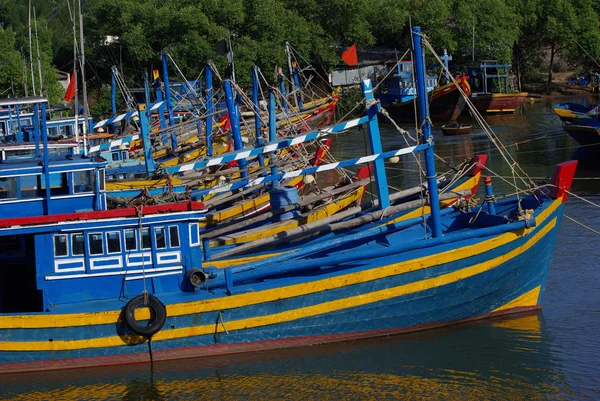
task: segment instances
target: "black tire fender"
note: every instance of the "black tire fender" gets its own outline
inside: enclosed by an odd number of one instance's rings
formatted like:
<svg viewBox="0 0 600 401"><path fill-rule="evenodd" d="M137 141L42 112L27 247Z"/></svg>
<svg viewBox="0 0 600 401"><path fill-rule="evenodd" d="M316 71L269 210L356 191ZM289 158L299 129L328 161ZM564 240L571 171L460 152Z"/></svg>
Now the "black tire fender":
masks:
<svg viewBox="0 0 600 401"><path fill-rule="evenodd" d="M165 306L158 298L149 294L146 295L142 294L133 298L125 305L124 314L124 318L125 322L134 333L149 338L161 330L165 323L167 315ZM150 311L150 318L146 326L140 325L135 318L135 310L141 306L146 306ZM145 304L145 297L147 297L147 304Z"/></svg>

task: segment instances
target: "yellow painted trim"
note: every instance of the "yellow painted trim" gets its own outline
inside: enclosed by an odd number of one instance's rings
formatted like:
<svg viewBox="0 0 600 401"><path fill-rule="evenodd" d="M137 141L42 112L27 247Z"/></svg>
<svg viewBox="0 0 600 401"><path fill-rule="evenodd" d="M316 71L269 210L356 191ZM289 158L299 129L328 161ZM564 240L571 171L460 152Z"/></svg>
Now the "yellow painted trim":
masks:
<svg viewBox="0 0 600 401"><path fill-rule="evenodd" d="M272 236L283 231L290 229L312 222L316 221L335 214L344 209L361 197L364 191L364 187L360 187L344 197L317 210L305 217L301 217L294 219L287 220L277 224L268 225L259 230L252 230L248 235L244 232L233 234L224 241L218 243L213 246L239 244L244 243Z"/></svg>
<svg viewBox="0 0 600 401"><path fill-rule="evenodd" d="M537 306L539 297L541 290L541 286L538 286L513 300L492 311L496 312L510 309L520 307L526 307Z"/></svg>
<svg viewBox="0 0 600 401"><path fill-rule="evenodd" d="M529 93L527 92L521 92L517 93L507 93L509 94L503 93L496 93L492 94L492 98L514 97L525 97L529 96Z"/></svg>
<svg viewBox="0 0 600 401"><path fill-rule="evenodd" d="M290 298L371 281L412 271L419 270L446 263L452 262L481 254L516 240L536 230L536 227L517 231L509 232L479 243L416 259L364 271L337 276L307 283L293 285L256 292L244 293L223 298L219 298L169 305L167 307L167 315L172 317L221 310L225 310L284 299ZM103 324L113 324L118 320L121 310L115 311L65 314L52 314L0 316L0 329L13 328L36 328L69 327ZM535 218L537 227L561 205L562 199L557 199ZM548 230L555 226L556 218L544 229Z"/></svg>
<svg viewBox="0 0 600 401"><path fill-rule="evenodd" d="M510 113L515 112L516 109L488 109L487 112L492 113Z"/></svg>
<svg viewBox="0 0 600 401"><path fill-rule="evenodd" d="M268 315L230 321L225 321L223 325L215 324L187 327L161 331L153 336L153 341L170 340L224 332L224 325L229 332L277 324L324 314L365 305L413 293L420 292L450 284L488 271L518 256L529 249L555 227L557 219L555 218L532 236L527 242L511 251L490 260L476 264L460 270L416 282L327 302L319 304ZM125 345L125 341L130 341L134 339L123 339L118 336L78 340L66 340L20 342L0 342L0 351L51 351L109 347ZM387 268L405 264L415 264L413 260L383 267ZM422 265L406 271L417 270L426 267ZM440 254L456 253L457 249ZM260 297L261 291L250 295ZM458 259L462 259L468 256L458 255ZM402 273L395 271L393 275ZM346 285L352 285L346 281ZM361 272L367 274L370 272Z"/></svg>

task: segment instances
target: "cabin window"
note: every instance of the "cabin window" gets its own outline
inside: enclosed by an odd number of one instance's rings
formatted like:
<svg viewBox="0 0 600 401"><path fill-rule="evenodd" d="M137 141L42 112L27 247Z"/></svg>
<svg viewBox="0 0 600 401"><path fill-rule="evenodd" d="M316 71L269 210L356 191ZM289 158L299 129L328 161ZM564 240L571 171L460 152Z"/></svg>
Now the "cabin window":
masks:
<svg viewBox="0 0 600 401"><path fill-rule="evenodd" d="M102 254L104 253L103 248L103 237L101 233L90 233L92 234L88 234L88 240L90 252L90 255L97 255Z"/></svg>
<svg viewBox="0 0 600 401"><path fill-rule="evenodd" d="M151 247L151 243L150 232L149 228L145 227L147 228L142 228L141 238L142 240L142 249L150 249Z"/></svg>
<svg viewBox="0 0 600 401"><path fill-rule="evenodd" d="M58 129L58 127L49 127L48 126L47 131L49 137L57 137L59 132ZM53 138L49 138L51 139Z"/></svg>
<svg viewBox="0 0 600 401"><path fill-rule="evenodd" d="M73 177L74 193L94 192L95 186L95 177L94 170L87 170L85 171L79 171L73 172Z"/></svg>
<svg viewBox="0 0 600 401"><path fill-rule="evenodd" d="M171 248L175 248L180 246L179 235L178 230L178 226L170 226L169 229L169 236L170 246Z"/></svg>
<svg viewBox="0 0 600 401"><path fill-rule="evenodd" d="M200 245L199 232L199 227L198 223L193 223L189 225L190 242L190 246Z"/></svg>
<svg viewBox="0 0 600 401"><path fill-rule="evenodd" d="M67 178L66 173L51 173L50 176L50 189L51 195L65 195L69 194L68 182ZM45 180L45 174L40 176L40 183L39 187L41 192L40 195L45 196L46 183Z"/></svg>
<svg viewBox="0 0 600 401"><path fill-rule="evenodd" d="M0 179L0 199L17 199L17 177L4 177Z"/></svg>
<svg viewBox="0 0 600 401"><path fill-rule="evenodd" d="M128 160L128 151L121 151L121 160Z"/></svg>
<svg viewBox="0 0 600 401"><path fill-rule="evenodd" d="M21 198L24 199L36 198L38 195L38 175L29 175L25 176L20 176L21 192Z"/></svg>
<svg viewBox="0 0 600 401"><path fill-rule="evenodd" d="M105 190L105 169L100 169L99 172L99 183L100 189L101 191Z"/></svg>
<svg viewBox="0 0 600 401"><path fill-rule="evenodd" d="M108 253L120 253L121 251L121 247L120 232L106 232L106 237Z"/></svg>
<svg viewBox="0 0 600 401"><path fill-rule="evenodd" d="M72 234L71 238L72 242L72 252L73 256L84 255L84 235L82 234Z"/></svg>
<svg viewBox="0 0 600 401"><path fill-rule="evenodd" d="M68 236L66 235L54 235L54 256L58 257L61 256L68 256L68 239L67 241Z"/></svg>
<svg viewBox="0 0 600 401"><path fill-rule="evenodd" d="M166 248L166 244L165 231L163 227L159 227L154 229L155 238L156 244L157 249L162 249Z"/></svg>
<svg viewBox="0 0 600 401"><path fill-rule="evenodd" d="M112 152L112 161L118 161L120 160L119 153L120 152Z"/></svg>
<svg viewBox="0 0 600 401"><path fill-rule="evenodd" d="M133 229L126 229L125 231L124 229L125 243L125 247L126 251L133 251L137 250L137 238L136 231Z"/></svg>

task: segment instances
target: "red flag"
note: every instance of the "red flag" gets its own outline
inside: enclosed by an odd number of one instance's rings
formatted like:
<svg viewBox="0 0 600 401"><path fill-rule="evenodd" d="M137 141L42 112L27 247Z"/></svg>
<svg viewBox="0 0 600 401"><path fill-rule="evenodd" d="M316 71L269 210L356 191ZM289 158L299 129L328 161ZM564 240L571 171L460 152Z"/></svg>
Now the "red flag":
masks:
<svg viewBox="0 0 600 401"><path fill-rule="evenodd" d="M69 84L66 91L64 98L65 102L69 102L74 96L75 98L75 83L74 72L71 72Z"/></svg>
<svg viewBox="0 0 600 401"><path fill-rule="evenodd" d="M353 66L358 64L358 61L356 47L356 43L342 53L342 60L348 65Z"/></svg>

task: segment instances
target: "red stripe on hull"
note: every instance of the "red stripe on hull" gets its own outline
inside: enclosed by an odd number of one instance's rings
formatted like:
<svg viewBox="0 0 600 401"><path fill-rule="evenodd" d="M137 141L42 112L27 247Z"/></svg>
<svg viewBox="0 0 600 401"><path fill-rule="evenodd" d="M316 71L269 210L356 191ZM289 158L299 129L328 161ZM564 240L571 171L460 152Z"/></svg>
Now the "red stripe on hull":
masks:
<svg viewBox="0 0 600 401"><path fill-rule="evenodd" d="M228 355L288 348L310 346L338 342L350 341L423 331L453 325L477 321L489 318L509 315L526 313L540 310L542 306L521 307L489 313L455 321L428 323L405 328L376 330L363 332L314 336L308 336L248 343L230 344L219 344L208 346L157 351L153 352L153 361L157 362L204 357ZM15 363L0 365L0 374L22 373L44 371L115 366L120 365L150 363L149 353L135 354L85 358L80 358L52 361L45 361L22 363Z"/></svg>
<svg viewBox="0 0 600 401"><path fill-rule="evenodd" d="M136 217L141 209L133 208L122 208L102 211L84 212L77 213L59 214L43 216L36 216L17 218L0 219L0 228L16 226L27 226L43 224L48 224L71 221L79 221L101 219L117 218ZM189 201L187 202L174 203L151 206L145 206L141 211L144 216L156 214L179 212L200 210L204 209L204 203Z"/></svg>

